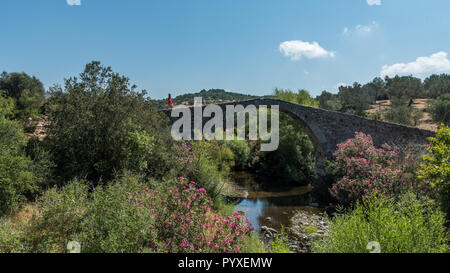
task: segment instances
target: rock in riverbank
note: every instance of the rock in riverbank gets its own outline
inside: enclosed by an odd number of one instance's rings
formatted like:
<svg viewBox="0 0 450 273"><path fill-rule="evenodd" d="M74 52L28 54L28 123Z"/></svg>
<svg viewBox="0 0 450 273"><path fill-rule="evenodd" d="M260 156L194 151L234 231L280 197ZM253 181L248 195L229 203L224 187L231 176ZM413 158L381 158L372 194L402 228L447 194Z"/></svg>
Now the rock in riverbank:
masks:
<svg viewBox="0 0 450 273"><path fill-rule="evenodd" d="M298 211L291 219L291 225L289 228L289 232L294 236L290 236L290 246L292 250L301 253L306 253L311 252L311 247L313 240L319 239L323 236L328 232L328 226L326 217L322 214L311 214L307 212L303 211Z"/></svg>

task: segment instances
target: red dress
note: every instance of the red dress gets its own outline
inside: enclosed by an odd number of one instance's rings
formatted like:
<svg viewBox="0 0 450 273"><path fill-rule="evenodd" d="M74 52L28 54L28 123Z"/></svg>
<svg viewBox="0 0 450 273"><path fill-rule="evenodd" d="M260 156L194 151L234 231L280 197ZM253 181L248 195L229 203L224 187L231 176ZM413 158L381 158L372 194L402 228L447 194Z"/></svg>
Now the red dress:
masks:
<svg viewBox="0 0 450 273"><path fill-rule="evenodd" d="M173 107L172 99L169 97L168 99L168 103L169 107Z"/></svg>

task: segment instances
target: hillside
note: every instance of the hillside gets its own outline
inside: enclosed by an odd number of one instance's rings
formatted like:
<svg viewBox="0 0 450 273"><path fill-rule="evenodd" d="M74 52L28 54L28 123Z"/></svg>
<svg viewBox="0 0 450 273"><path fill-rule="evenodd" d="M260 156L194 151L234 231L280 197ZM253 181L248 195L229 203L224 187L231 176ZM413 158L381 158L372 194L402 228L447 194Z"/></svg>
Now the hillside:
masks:
<svg viewBox="0 0 450 273"><path fill-rule="evenodd" d="M432 120L431 114L426 111L429 106L433 100L431 99L414 99L412 106L422 111L424 115L420 120L416 127L427 130L437 131L439 125ZM378 100L375 105L371 105L370 109L365 111L368 114L372 114L376 113L380 111L384 111L390 108L390 100Z"/></svg>
<svg viewBox="0 0 450 273"><path fill-rule="evenodd" d="M251 95L232 92L228 92L222 89L212 89L208 90L201 90L200 92L183 94L173 98L174 105L194 105L194 97L202 97L204 104L210 104L214 103L216 104L229 102L234 101L250 100L251 99L257 98L260 96L253 96ZM159 109L166 108L167 106L167 99L162 99L160 100L153 100L155 106Z"/></svg>

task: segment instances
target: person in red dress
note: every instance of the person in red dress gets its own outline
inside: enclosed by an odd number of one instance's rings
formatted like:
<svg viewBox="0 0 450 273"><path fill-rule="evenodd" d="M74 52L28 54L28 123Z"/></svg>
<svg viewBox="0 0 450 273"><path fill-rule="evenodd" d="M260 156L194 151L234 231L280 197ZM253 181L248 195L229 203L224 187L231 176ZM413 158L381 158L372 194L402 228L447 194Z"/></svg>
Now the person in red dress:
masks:
<svg viewBox="0 0 450 273"><path fill-rule="evenodd" d="M171 94L169 93L168 101L168 105L171 109L173 107L172 98L171 99Z"/></svg>

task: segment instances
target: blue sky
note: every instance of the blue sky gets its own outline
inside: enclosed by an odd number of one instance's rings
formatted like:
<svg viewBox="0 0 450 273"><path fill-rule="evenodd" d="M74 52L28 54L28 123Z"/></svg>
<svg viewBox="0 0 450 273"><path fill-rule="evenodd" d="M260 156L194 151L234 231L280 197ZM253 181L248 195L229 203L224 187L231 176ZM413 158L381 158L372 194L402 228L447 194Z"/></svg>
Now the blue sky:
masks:
<svg viewBox="0 0 450 273"><path fill-rule="evenodd" d="M444 0L198 0L2 0L0 4L2 27L0 38L0 71L22 71L37 76L48 87L82 71L85 64L93 60L98 60L130 78L139 88L148 90L152 98L164 98L170 91L173 95L213 88L217 88L258 95L269 94L276 88L305 89L316 96L324 90L335 92L338 85L369 81L379 75L410 74L423 78L430 74L450 72L450 15L450 1Z"/></svg>

